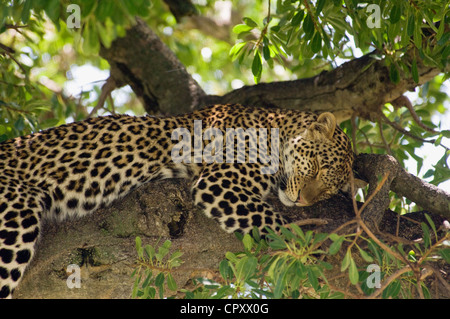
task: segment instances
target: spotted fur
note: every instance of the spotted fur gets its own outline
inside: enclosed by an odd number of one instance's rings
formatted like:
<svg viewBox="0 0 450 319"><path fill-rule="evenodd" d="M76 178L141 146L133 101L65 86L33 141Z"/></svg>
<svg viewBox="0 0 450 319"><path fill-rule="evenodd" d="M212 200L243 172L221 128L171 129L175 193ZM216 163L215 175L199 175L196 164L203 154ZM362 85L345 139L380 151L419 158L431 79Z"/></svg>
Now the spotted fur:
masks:
<svg viewBox="0 0 450 319"><path fill-rule="evenodd" d="M35 243L39 237L41 221L45 218L60 220L70 216L83 216L123 196L139 186L152 180L179 177L189 178L192 182L192 196L195 204L201 207L207 216L217 220L222 228L228 232L239 231L245 233L256 227L264 234L266 226L276 230L287 221L264 200L271 190L277 190L281 201L287 205L311 205L334 194L348 182L353 156L349 139L337 126L333 115L329 113L320 115L290 110L251 108L238 105L216 105L190 114L171 117L135 117L124 115L116 115L94 118L46 130L26 136L13 139L0 144L0 297L10 297L33 256ZM234 162L206 161L192 152L191 163L182 162L176 163L172 157L172 150L179 140L172 140L174 130L181 127L187 129L192 136L195 127L194 120L201 120L203 132L208 128L216 128L223 132L224 155L231 143L226 143L226 128L266 128L268 133L267 155L273 154L271 147L271 128L279 131L279 169L269 174L261 174L262 164L248 153L251 137L246 140L246 153L237 156ZM204 148L211 141L203 140ZM192 146L199 142L192 138ZM235 152L239 145L231 146Z"/></svg>

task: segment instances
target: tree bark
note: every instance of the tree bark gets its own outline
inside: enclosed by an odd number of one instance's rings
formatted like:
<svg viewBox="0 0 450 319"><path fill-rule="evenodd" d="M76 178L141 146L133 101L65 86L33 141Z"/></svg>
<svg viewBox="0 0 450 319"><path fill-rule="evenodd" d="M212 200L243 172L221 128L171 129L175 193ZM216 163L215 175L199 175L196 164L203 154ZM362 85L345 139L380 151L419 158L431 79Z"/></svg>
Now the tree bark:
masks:
<svg viewBox="0 0 450 319"><path fill-rule="evenodd" d="M392 156L387 155L365 154L360 154L357 158L355 165L355 170L362 176L369 181L369 195L374 193L378 184L378 178L387 175L387 180L379 192L374 201L379 200L383 202L373 206L378 207L378 212L384 212L380 207L388 208L389 202L389 189L399 195L407 198L421 207L427 210L444 217L450 220L450 194L433 185L428 183L409 173L404 169L400 165ZM376 213L369 213L374 219L378 221L383 217Z"/></svg>
<svg viewBox="0 0 450 319"><path fill-rule="evenodd" d="M190 75L174 54L143 21L137 18L137 23L127 32L126 36L115 40L110 48L101 47L100 55L108 61L111 67L111 76L119 86L129 84L137 96L142 102L146 111L150 114L160 113L165 114L176 114L189 112L197 108L205 95L203 90Z"/></svg>

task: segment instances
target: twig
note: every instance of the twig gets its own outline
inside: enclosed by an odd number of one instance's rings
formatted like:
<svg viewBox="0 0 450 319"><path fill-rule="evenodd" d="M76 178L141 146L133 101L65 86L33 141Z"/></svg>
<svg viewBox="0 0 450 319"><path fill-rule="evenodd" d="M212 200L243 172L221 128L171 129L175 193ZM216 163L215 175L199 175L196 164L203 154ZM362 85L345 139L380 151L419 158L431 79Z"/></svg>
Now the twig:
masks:
<svg viewBox="0 0 450 319"><path fill-rule="evenodd" d="M93 109L88 116L88 118L92 117L100 108L102 108L107 98L113 90L117 88L116 82L112 76L110 76L102 87L100 96L99 97L97 104Z"/></svg>
<svg viewBox="0 0 450 319"><path fill-rule="evenodd" d="M0 49L2 49L8 53L14 54L16 51L12 48L1 43L0 44Z"/></svg>
<svg viewBox="0 0 450 319"><path fill-rule="evenodd" d="M436 140L427 140L414 135L408 131L407 131L401 127L401 126L396 123L389 120L384 114L380 112L380 115L383 120L389 125L403 134L412 138L418 141L425 143L429 143L434 144Z"/></svg>
<svg viewBox="0 0 450 319"><path fill-rule="evenodd" d="M402 275L403 274L411 270L410 266L406 266L401 269L397 271L390 276L385 280L380 288L375 290L371 295L366 298L371 299L375 298L382 293L391 282Z"/></svg>
<svg viewBox="0 0 450 319"><path fill-rule="evenodd" d="M29 26L27 25L16 25L6 24L4 25L6 29L13 29L17 31L19 31L18 29L22 28L26 28Z"/></svg>
<svg viewBox="0 0 450 319"><path fill-rule="evenodd" d="M307 218L309 219L300 220L293 223L294 224L298 226L309 225L309 224L322 225L328 224L328 221L324 219L316 218Z"/></svg>
<svg viewBox="0 0 450 319"><path fill-rule="evenodd" d="M420 127L429 132L434 133L438 133L433 129L425 125L420 119L414 109L411 102L407 96L402 95L390 103L395 107L398 107L405 106L409 111L414 120Z"/></svg>
<svg viewBox="0 0 450 319"><path fill-rule="evenodd" d="M378 147L377 146L372 144L369 139L365 132L359 129L359 130L363 135L365 139L367 144L370 148L370 153L373 153L373 148L372 146ZM361 142L360 144L362 144Z"/></svg>
<svg viewBox="0 0 450 319"><path fill-rule="evenodd" d="M378 122L380 136L383 143L385 147L387 152L389 155L393 156L392 152L389 145L386 140L384 136L382 124L381 119L379 119Z"/></svg>
<svg viewBox="0 0 450 319"><path fill-rule="evenodd" d="M381 189L385 182L386 182L389 175L389 172L387 172L384 176L380 183L378 184L376 188L358 211L357 214L357 218L360 218L362 211L366 208L369 203L373 198Z"/></svg>
<svg viewBox="0 0 450 319"><path fill-rule="evenodd" d="M359 223L359 224L368 235L370 237L382 248L386 251L391 255L397 259L401 261L405 262L405 259L399 254L390 249L389 247L379 240L365 224L361 219Z"/></svg>
<svg viewBox="0 0 450 319"><path fill-rule="evenodd" d="M13 55L15 52L15 50L7 46L0 43L0 48L3 49L6 54L7 55L17 64L24 74L27 80L28 80L28 74L24 67L22 65Z"/></svg>
<svg viewBox="0 0 450 319"><path fill-rule="evenodd" d="M267 32L268 27L270 22L271 16L271 2L272 1L268 0L268 7L267 22L264 27L262 31L261 32L260 36L255 45L255 48L258 48L260 44L263 40L263 39Z"/></svg>

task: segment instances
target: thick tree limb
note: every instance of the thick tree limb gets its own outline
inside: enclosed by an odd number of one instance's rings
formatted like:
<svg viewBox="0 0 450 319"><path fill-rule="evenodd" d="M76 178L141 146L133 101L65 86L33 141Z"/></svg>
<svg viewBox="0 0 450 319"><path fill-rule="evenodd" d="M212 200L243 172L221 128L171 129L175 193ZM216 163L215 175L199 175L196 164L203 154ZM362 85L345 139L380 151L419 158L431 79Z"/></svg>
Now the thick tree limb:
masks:
<svg viewBox="0 0 450 319"><path fill-rule="evenodd" d="M111 73L116 83L125 83L130 85L135 93L141 100L146 111L151 114L156 113L174 114L188 112L198 107L205 94L201 87L197 84L174 54L144 22L137 18L137 23L128 31L126 36L115 40L110 48L102 48L100 52L101 56L108 60L111 66Z"/></svg>
<svg viewBox="0 0 450 319"><path fill-rule="evenodd" d="M384 61L376 59L368 55L350 61L329 72L323 72L315 77L291 81L264 83L240 88L221 96L206 95L200 86L195 82L175 56L160 40L154 32L143 22L138 20L137 24L128 31L125 37L116 39L109 48L102 48L101 55L111 63L112 70L124 83L129 83L137 95L143 102L145 108L149 113L159 112L170 114L182 113L216 103L239 103L247 105L272 105L285 108L319 112L330 111L337 115L340 121L350 118L353 113L364 118L373 120L377 118L381 105L395 100L407 91L430 80L440 72L437 68L425 66L418 61L419 84L410 79L403 77L398 84L390 82L388 69L384 66Z"/></svg>
<svg viewBox="0 0 450 319"><path fill-rule="evenodd" d="M450 219L450 194L433 185L426 182L405 171L392 156L387 155L365 154L360 154L357 158L355 168L360 175L369 180L369 195L373 192L378 182L378 178L388 174L388 179L380 191L375 197L372 204L367 209L363 215L369 216L377 225L383 216L384 211L387 207L389 203L389 190L391 190L399 195L407 198L426 210L440 215Z"/></svg>

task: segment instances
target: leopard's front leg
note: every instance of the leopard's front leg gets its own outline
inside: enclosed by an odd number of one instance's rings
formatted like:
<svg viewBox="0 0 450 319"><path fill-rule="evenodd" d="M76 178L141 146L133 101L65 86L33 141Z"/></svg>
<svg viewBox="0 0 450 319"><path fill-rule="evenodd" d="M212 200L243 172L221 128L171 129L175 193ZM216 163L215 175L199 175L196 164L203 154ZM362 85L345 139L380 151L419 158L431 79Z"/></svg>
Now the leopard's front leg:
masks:
<svg viewBox="0 0 450 319"><path fill-rule="evenodd" d="M206 215L218 221L221 227L228 232L236 232L247 233L251 232L254 227L258 228L261 234L267 233L266 226L278 232L280 225L286 224L287 220L273 209L264 199L270 191L272 181L269 175L264 175L259 172L259 167L257 164L225 163L215 163L210 165L205 166L198 179L193 185L192 192L195 204L202 208Z"/></svg>

